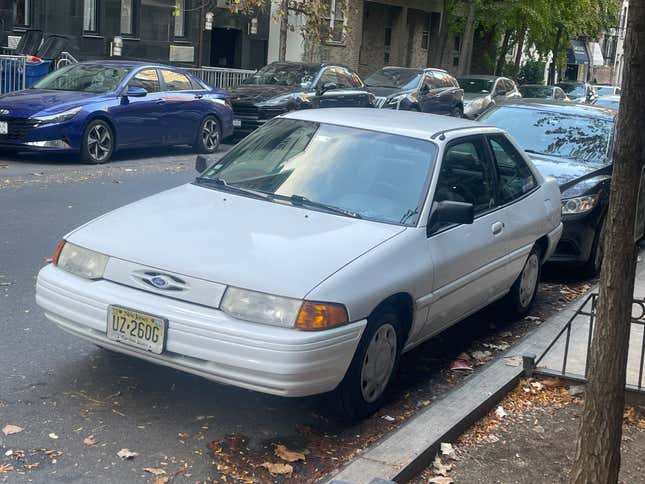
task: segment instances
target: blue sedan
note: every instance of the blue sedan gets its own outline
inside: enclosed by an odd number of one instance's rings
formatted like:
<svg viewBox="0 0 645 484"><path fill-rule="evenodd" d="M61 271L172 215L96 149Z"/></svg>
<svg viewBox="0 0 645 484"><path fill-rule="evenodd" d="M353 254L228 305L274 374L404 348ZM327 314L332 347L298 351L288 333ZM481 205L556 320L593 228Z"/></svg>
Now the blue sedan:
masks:
<svg viewBox="0 0 645 484"><path fill-rule="evenodd" d="M232 134L233 113L224 92L209 86L182 70L168 66L133 62L95 61L71 65L53 72L29 89L0 96L0 148L13 151L28 150L79 152L83 161L90 163L106 163L117 149L186 144L192 145L198 153L212 153L217 149L222 139Z"/></svg>

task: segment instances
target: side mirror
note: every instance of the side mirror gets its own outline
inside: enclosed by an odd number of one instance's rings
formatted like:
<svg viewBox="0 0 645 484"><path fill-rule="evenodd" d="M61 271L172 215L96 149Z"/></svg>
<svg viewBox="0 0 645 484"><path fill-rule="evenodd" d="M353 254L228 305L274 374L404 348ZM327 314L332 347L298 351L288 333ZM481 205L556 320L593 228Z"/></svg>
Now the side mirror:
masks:
<svg viewBox="0 0 645 484"><path fill-rule="evenodd" d="M127 97L143 97L147 96L148 93L146 89L141 87L131 86L129 87L128 87L125 93L126 98Z"/></svg>
<svg viewBox="0 0 645 484"><path fill-rule="evenodd" d="M439 224L472 224L474 221L474 204L452 201L433 202L428 224L428 236Z"/></svg>
<svg viewBox="0 0 645 484"><path fill-rule="evenodd" d="M332 82L323 83L320 89L320 94L322 94L328 91L337 89L338 87L338 85L336 83Z"/></svg>
<svg viewBox="0 0 645 484"><path fill-rule="evenodd" d="M202 173L207 169L208 165L208 161L206 157L202 155L200 155L196 157L195 168L198 173Z"/></svg>
<svg viewBox="0 0 645 484"><path fill-rule="evenodd" d="M425 95L429 93L430 91L430 89L428 85L427 84L423 84L420 89L420 94Z"/></svg>

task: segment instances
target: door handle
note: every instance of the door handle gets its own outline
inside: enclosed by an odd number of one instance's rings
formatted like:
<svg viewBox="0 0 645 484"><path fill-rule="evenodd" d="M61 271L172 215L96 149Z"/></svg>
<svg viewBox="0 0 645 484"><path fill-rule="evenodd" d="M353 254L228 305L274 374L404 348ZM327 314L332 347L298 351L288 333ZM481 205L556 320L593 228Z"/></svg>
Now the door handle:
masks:
<svg viewBox="0 0 645 484"><path fill-rule="evenodd" d="M195 97L195 99L202 99L203 97L203 95L201 94L196 94Z"/></svg>
<svg viewBox="0 0 645 484"><path fill-rule="evenodd" d="M165 99L158 99L156 102L156 104L163 104L165 103Z"/></svg>
<svg viewBox="0 0 645 484"><path fill-rule="evenodd" d="M496 222L492 224L491 228L493 235L497 235L501 234L505 226L503 222Z"/></svg>

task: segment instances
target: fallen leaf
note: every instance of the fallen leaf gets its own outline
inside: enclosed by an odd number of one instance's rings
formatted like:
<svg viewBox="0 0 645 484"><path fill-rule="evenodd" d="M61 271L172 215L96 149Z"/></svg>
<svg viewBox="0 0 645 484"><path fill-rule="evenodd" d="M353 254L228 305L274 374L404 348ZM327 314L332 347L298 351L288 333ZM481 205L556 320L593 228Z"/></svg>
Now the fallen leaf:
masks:
<svg viewBox="0 0 645 484"><path fill-rule="evenodd" d="M18 433L23 431L25 429L16 425L8 424L2 430L2 432L6 435L4 436Z"/></svg>
<svg viewBox="0 0 645 484"><path fill-rule="evenodd" d="M523 319L530 321L542 321L540 317L532 316L527 316Z"/></svg>
<svg viewBox="0 0 645 484"><path fill-rule="evenodd" d="M182 433L178 433L178 437L183 438L189 438L190 436L190 434L181 432Z"/></svg>
<svg viewBox="0 0 645 484"><path fill-rule="evenodd" d="M305 456L303 453L289 450L284 445L278 444L274 451L276 456L287 462L295 462L300 460L305 461Z"/></svg>
<svg viewBox="0 0 645 484"><path fill-rule="evenodd" d="M170 477L166 476L160 476L162 477L158 477L153 480L152 484L166 484L170 481Z"/></svg>
<svg viewBox="0 0 645 484"><path fill-rule="evenodd" d="M24 464L24 467L29 470L30 470L39 466L40 465L37 461L36 463L28 464Z"/></svg>
<svg viewBox="0 0 645 484"><path fill-rule="evenodd" d="M93 435L90 435L83 440L83 442L85 445L92 446L96 444L96 441Z"/></svg>
<svg viewBox="0 0 645 484"><path fill-rule="evenodd" d="M441 443L440 446L441 454L446 457L455 460L457 460L456 454L452 445L453 444L447 443Z"/></svg>
<svg viewBox="0 0 645 484"><path fill-rule="evenodd" d="M472 370L472 366L469 365L465 360L461 359L458 359L453 361L450 365L450 370L457 371L467 371Z"/></svg>
<svg viewBox="0 0 645 484"><path fill-rule="evenodd" d="M56 434L54 433L50 433L49 432L48 437L55 440L59 438L60 437Z"/></svg>
<svg viewBox="0 0 645 484"><path fill-rule="evenodd" d="M477 360L478 363L484 362L489 360L492 356L492 353L489 351L474 351L470 353L473 359Z"/></svg>
<svg viewBox="0 0 645 484"><path fill-rule="evenodd" d="M117 456L121 457L123 459L128 460L126 459L131 459L139 455L138 453L131 451L126 448L124 448L117 452Z"/></svg>
<svg viewBox="0 0 645 484"><path fill-rule="evenodd" d="M549 388L553 388L561 386L562 384L561 380L557 378L553 378L555 379L550 379L544 380L541 382L543 386Z"/></svg>
<svg viewBox="0 0 645 484"><path fill-rule="evenodd" d="M483 343L483 346L487 348L500 351L504 351L510 348L509 344L505 342L501 342L497 344L489 343Z"/></svg>
<svg viewBox="0 0 645 484"><path fill-rule="evenodd" d="M503 418L507 416L507 413L501 405L496 408L495 413L496 414L498 418Z"/></svg>
<svg viewBox="0 0 645 484"><path fill-rule="evenodd" d="M452 478L448 477L438 476L440 477L434 477L430 478L427 482L429 484L453 484L454 482Z"/></svg>
<svg viewBox="0 0 645 484"><path fill-rule="evenodd" d="M392 422L396 420L395 418L389 415L385 415L381 417L381 418L389 422Z"/></svg>
<svg viewBox="0 0 645 484"><path fill-rule="evenodd" d="M449 464L443 464L439 456L436 456L434 460L432 465L433 469L433 473L434 472L442 476L447 476L447 473L451 471L453 466Z"/></svg>
<svg viewBox="0 0 645 484"><path fill-rule="evenodd" d="M144 470L144 471L154 475L157 476L166 474L166 471L164 469L158 468L153 468L147 467L142 469Z"/></svg>
<svg viewBox="0 0 645 484"><path fill-rule="evenodd" d="M265 462L260 466L265 468L273 475L288 475L293 472L293 468L290 464L276 463Z"/></svg>
<svg viewBox="0 0 645 484"><path fill-rule="evenodd" d="M531 382L530 385L537 390L540 391L544 388L544 385L540 382Z"/></svg>
<svg viewBox="0 0 645 484"><path fill-rule="evenodd" d="M6 465L0 464L0 473L5 473L13 470L14 469L12 465L8 464Z"/></svg>

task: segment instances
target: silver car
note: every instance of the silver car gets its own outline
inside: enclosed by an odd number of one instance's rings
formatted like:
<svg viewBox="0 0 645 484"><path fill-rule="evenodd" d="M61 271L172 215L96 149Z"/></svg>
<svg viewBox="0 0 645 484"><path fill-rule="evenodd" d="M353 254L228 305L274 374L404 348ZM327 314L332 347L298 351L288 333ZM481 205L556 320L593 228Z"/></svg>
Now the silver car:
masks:
<svg viewBox="0 0 645 484"><path fill-rule="evenodd" d="M336 391L347 414L357 417L372 413L381 403L402 354L495 300L505 298L510 309L520 316L528 312L537 290L541 263L551 255L561 234L559 189L555 180L543 178L511 138L500 129L460 119L401 111L350 109L297 111L270 121L209 167L202 166L195 181L110 212L65 235L51 263L39 272L36 300L51 320L65 330L109 349L221 382L282 396L300 396Z"/></svg>

